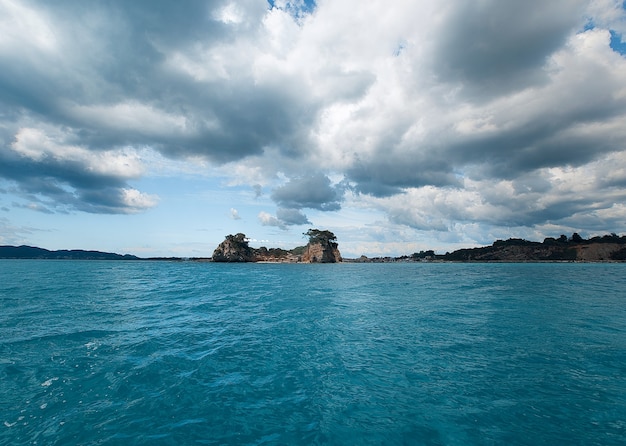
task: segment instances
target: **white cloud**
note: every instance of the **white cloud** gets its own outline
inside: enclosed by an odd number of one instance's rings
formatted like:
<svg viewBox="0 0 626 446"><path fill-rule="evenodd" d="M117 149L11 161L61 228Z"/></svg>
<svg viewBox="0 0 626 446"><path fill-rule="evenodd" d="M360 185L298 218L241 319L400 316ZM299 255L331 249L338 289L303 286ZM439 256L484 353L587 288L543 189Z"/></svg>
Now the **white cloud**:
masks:
<svg viewBox="0 0 626 446"><path fill-rule="evenodd" d="M156 206L159 200L157 196L143 193L135 189L122 189L122 202L125 207L125 212L129 213L140 212L153 207Z"/></svg>
<svg viewBox="0 0 626 446"><path fill-rule="evenodd" d="M282 227L282 223L275 217L268 213L264 211L263 211L258 214L258 218L260 222L263 226L273 226Z"/></svg>
<svg viewBox="0 0 626 446"><path fill-rule="evenodd" d="M58 130L47 133L42 130L34 128L20 128L15 137L15 141L10 145L13 151L36 162L45 163L53 162L58 163L77 163L83 169L94 174L115 176L121 178L136 178L143 174L144 170L141 160L135 151L129 148L104 151L92 151L86 148L68 144L65 140L72 136L64 134Z"/></svg>
<svg viewBox="0 0 626 446"><path fill-rule="evenodd" d="M26 44L35 49L46 52L53 51L57 49L57 40L54 28L51 26L49 18L35 8L29 8L24 2L9 0L0 0L0 29L2 29L2 33L0 33L0 52L5 51L11 51L21 47Z"/></svg>
<svg viewBox="0 0 626 446"><path fill-rule="evenodd" d="M240 24L243 20L243 14L239 6L235 3L228 3L222 7L214 12L214 18L226 24Z"/></svg>
<svg viewBox="0 0 626 446"><path fill-rule="evenodd" d="M597 26L613 29L621 33L626 33L626 20L624 20L624 4L623 0L591 0L589 3L587 12L589 17Z"/></svg>
<svg viewBox="0 0 626 446"><path fill-rule="evenodd" d="M231 219L236 220L240 220L241 218L237 209L231 207L230 212Z"/></svg>

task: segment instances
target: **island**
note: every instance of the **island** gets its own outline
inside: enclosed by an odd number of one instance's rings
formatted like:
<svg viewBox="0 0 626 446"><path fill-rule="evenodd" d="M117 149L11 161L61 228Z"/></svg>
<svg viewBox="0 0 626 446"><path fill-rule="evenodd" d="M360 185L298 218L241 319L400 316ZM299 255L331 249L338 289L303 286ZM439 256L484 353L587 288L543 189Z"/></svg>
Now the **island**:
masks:
<svg viewBox="0 0 626 446"><path fill-rule="evenodd" d="M244 233L227 235L225 239L213 252L212 261L217 262L265 262L288 263L335 263L343 261L334 235L330 230L309 229L304 235L309 237L308 245L289 250L263 247L256 249L249 246L249 242Z"/></svg>

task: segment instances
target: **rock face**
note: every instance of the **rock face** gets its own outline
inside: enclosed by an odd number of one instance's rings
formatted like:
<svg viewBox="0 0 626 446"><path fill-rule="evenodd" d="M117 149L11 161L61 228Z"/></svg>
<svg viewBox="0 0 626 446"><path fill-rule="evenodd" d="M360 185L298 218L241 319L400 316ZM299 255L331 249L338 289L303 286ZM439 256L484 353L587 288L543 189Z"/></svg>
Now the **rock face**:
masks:
<svg viewBox="0 0 626 446"><path fill-rule="evenodd" d="M302 262L309 263L334 263L342 261L341 255L338 249L338 244L330 242L328 243L309 243L306 247L301 259Z"/></svg>
<svg viewBox="0 0 626 446"><path fill-rule="evenodd" d="M245 235L241 233L234 235L228 235L224 241L214 250L212 257L213 261L218 262L253 262L257 260L253 249L248 246L248 242Z"/></svg>

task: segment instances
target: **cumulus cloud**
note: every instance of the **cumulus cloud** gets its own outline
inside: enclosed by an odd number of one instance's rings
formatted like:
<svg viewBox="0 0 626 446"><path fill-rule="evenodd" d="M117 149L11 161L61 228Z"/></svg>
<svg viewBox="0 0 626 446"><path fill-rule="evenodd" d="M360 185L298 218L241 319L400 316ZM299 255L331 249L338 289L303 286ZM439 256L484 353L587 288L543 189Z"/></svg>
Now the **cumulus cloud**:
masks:
<svg viewBox="0 0 626 446"><path fill-rule="evenodd" d="M282 227L283 225L281 221L279 219L264 211L263 211L258 214L258 218L261 224L265 226L271 226Z"/></svg>
<svg viewBox="0 0 626 446"><path fill-rule="evenodd" d="M278 208L276 216L281 223L285 225L302 225L311 223L306 216L298 209L294 209Z"/></svg>
<svg viewBox="0 0 626 446"><path fill-rule="evenodd" d="M75 210L96 213L135 213L154 207L158 201L158 197L141 192L129 186L127 181L140 176L143 172L143 166L137 153L131 149L119 149L100 151L94 151L69 143L75 137L55 128L44 130L32 128L21 128L16 132L15 140L0 151L0 175L17 183L17 189L30 203L32 209L47 213L55 211L64 212Z"/></svg>
<svg viewBox="0 0 626 446"><path fill-rule="evenodd" d="M391 197L369 199L369 204L385 211L392 223L405 225L418 230L454 231L456 225L480 224L484 228L504 227L511 228L550 226L592 231L619 231L620 224L619 219L624 217L622 203L626 202L626 192L623 187L626 176L626 159L623 153L613 153L598 160L580 167L560 167L540 169L532 174L518 177L513 180L485 179L479 181L465 180L463 187L447 188L426 187L409 189L405 193Z"/></svg>
<svg viewBox="0 0 626 446"><path fill-rule="evenodd" d="M315 174L302 177L292 178L285 184L275 189L272 193L271 197L280 207L285 208L297 209L308 208L326 211L340 210L342 197L340 187L331 185L330 179L326 176L322 174Z"/></svg>
<svg viewBox="0 0 626 446"><path fill-rule="evenodd" d="M286 230L289 226L309 224L311 223L305 214L303 214L299 209L278 208L275 216L263 211L259 213L258 218L260 223L264 226L274 226Z"/></svg>
<svg viewBox="0 0 626 446"><path fill-rule="evenodd" d="M626 57L616 47L614 37L626 32L624 3L616 0L484 1L471 5L462 0L401 2L391 9L386 1L220 1L188 1L182 6L163 1L116 1L91 5L0 2L3 32L0 38L0 173L32 201L48 209L96 212L136 212L156 205L159 198L133 188L129 182L146 174L139 152L148 148L174 160L197 160L224 167L248 181L258 199L265 187L276 206L276 215L259 213L262 224L280 227L309 223L304 210L339 211L344 203L344 193L348 185L361 205L384 211L393 224L442 233L478 225L492 228L516 226L532 228L579 225L579 229L613 225L623 214L623 158L626 148Z"/></svg>
<svg viewBox="0 0 626 446"><path fill-rule="evenodd" d="M284 228L294 225L302 225L311 223L306 215L301 210L305 208L314 209L322 211L336 211L341 208L341 204L346 186L342 184L331 184L331 180L324 174L318 173L292 178L282 185L275 188L270 197L278 206L276 216L271 219L266 218L264 224L278 226Z"/></svg>

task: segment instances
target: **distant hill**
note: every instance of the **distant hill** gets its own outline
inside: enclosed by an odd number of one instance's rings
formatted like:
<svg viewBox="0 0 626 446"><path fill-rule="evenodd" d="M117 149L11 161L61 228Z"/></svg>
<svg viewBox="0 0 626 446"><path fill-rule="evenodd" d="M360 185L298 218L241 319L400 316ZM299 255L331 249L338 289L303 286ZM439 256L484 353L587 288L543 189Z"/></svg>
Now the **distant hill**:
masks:
<svg viewBox="0 0 626 446"><path fill-rule="evenodd" d="M448 253L440 257L444 260L451 261L586 261L594 262L603 261L626 261L626 236L621 237L614 234L584 239L575 233L569 239L564 235L557 239L548 237L542 243L513 238L506 240L498 240L490 246L470 249L463 249Z"/></svg>
<svg viewBox="0 0 626 446"><path fill-rule="evenodd" d="M97 251L75 250L60 250L52 251L41 248L22 245L23 246L0 246L0 259L58 259L81 260L141 260L136 256L127 254L125 255Z"/></svg>
<svg viewBox="0 0 626 446"><path fill-rule="evenodd" d="M445 261L454 262L555 262L568 261L591 262L626 262L626 236L619 236L615 234L610 234L584 239L575 233L570 237L562 235L558 238L547 237L543 242L538 242L515 238L511 238L507 240L497 240L490 246L462 249L440 255L431 250L398 257L378 257L370 258L363 256L357 259L348 259L349 262L366 263L395 262Z"/></svg>

